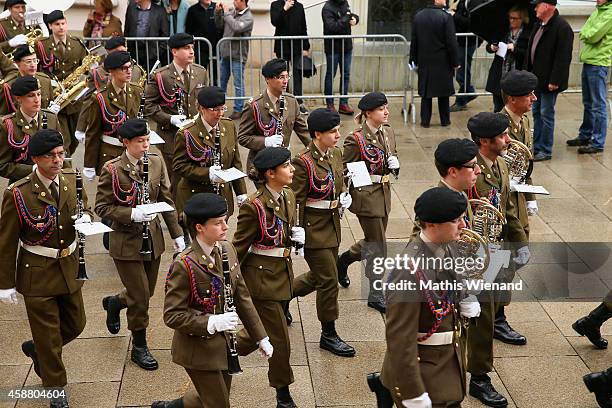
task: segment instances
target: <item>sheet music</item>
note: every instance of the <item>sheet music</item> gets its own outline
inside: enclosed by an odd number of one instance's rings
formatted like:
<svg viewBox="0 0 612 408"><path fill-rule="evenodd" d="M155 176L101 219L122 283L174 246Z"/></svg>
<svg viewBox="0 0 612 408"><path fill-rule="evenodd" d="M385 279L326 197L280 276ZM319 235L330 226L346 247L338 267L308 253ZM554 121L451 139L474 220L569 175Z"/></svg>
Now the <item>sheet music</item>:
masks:
<svg viewBox="0 0 612 408"><path fill-rule="evenodd" d="M360 161L354 162L347 163L348 174L352 181L353 187L360 187L369 185L373 185L372 184L371 178L364 161Z"/></svg>
<svg viewBox="0 0 612 408"><path fill-rule="evenodd" d="M87 236L105 233L106 232L112 232L112 229L106 225L100 222L92 222L88 223L79 223L74 226L75 230Z"/></svg>

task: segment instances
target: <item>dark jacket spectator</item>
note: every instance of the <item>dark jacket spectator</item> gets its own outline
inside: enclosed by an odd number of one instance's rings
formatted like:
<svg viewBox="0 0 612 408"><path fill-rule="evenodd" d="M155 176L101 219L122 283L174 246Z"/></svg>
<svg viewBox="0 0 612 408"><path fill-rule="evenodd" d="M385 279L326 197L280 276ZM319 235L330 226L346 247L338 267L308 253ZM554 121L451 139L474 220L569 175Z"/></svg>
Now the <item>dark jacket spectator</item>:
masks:
<svg viewBox="0 0 612 408"><path fill-rule="evenodd" d="M356 14L351 13L349 5L347 0L328 0L323 7L322 11L323 27L323 35L351 35L351 28L350 21L353 16L358 22L359 18ZM352 39L326 39L324 42L324 49L325 53L339 53L352 51Z"/></svg>
<svg viewBox="0 0 612 408"><path fill-rule="evenodd" d="M271 5L270 12L271 22L275 29L275 36L307 36L307 28L304 9L303 5L296 0L291 8L284 10L286 0L276 0ZM278 58L289 59L289 57L302 54L302 51L308 51L311 47L307 38L303 40L275 40L274 47L274 52Z"/></svg>
<svg viewBox="0 0 612 408"><path fill-rule="evenodd" d="M212 46L213 56L216 52L216 47L218 42L223 36L223 28L218 28L215 24L215 10L217 3L210 1L206 4L208 0L201 0L190 7L187 14L185 31L195 37L203 37L209 40ZM202 64L207 66L207 63Z"/></svg>
<svg viewBox="0 0 612 408"><path fill-rule="evenodd" d="M169 37L169 32L168 21L166 10L161 6L153 3L149 0L131 0L126 11L124 37ZM162 66L168 64L167 51L167 41L160 41L158 45L154 40L146 43L142 41L128 41L128 49L134 59L148 71L159 57ZM145 18L139 26L139 15ZM148 60L147 57L147 49L148 51Z"/></svg>
<svg viewBox="0 0 612 408"><path fill-rule="evenodd" d="M514 51L508 51L505 59L497 55L495 55L489 71L485 90L494 94L500 94L501 90L500 83L501 79L505 73L511 70L510 68L522 71L527 50L529 38L531 30L531 26L525 26L518 36L514 45ZM492 44L487 44L486 49L488 53L496 53L491 47ZM507 38L503 40L506 44L509 44L511 40Z"/></svg>

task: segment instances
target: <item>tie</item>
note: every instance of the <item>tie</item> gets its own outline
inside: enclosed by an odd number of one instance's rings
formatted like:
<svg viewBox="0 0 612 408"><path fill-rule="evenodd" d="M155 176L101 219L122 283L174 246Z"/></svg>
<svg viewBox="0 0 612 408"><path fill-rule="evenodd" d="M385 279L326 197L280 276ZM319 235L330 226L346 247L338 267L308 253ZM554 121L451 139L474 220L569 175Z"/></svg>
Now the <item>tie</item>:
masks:
<svg viewBox="0 0 612 408"><path fill-rule="evenodd" d="M59 190L56 183L53 181L50 185L50 187L51 193L57 204L59 204Z"/></svg>
<svg viewBox="0 0 612 408"><path fill-rule="evenodd" d="M185 89L186 92L189 93L190 87L190 82L189 73L186 71L188 70L183 70L182 76L184 81Z"/></svg>
<svg viewBox="0 0 612 408"><path fill-rule="evenodd" d="M57 45L58 51L58 55L60 60L65 60L65 47L63 43L63 42L59 41Z"/></svg>
<svg viewBox="0 0 612 408"><path fill-rule="evenodd" d="M213 260L216 266L220 265L221 261L221 259L219 249L216 245L211 252L211 257Z"/></svg>
<svg viewBox="0 0 612 408"><path fill-rule="evenodd" d="M496 178L499 179L499 171L497 162L495 162L492 167L492 170Z"/></svg>
<svg viewBox="0 0 612 408"><path fill-rule="evenodd" d="M284 194L281 193L280 197L279 195L279 201L280 213L285 215L286 217L287 215L287 213L286 202Z"/></svg>
<svg viewBox="0 0 612 408"><path fill-rule="evenodd" d="M32 119L29 124L30 128L33 129L38 129L37 122L37 120L36 119Z"/></svg>

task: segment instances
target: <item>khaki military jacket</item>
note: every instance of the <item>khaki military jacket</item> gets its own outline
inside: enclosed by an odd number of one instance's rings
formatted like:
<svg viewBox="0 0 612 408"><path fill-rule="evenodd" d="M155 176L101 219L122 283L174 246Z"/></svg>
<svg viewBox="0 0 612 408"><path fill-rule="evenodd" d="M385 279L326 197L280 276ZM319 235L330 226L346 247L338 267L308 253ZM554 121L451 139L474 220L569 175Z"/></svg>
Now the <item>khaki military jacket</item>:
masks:
<svg viewBox="0 0 612 408"><path fill-rule="evenodd" d="M19 71L15 71L5 78L5 82L2 84L3 88L3 98L0 99L0 115L5 115L16 111L17 107L16 101L11 93L11 86L17 78L22 76ZM47 75L41 72L37 72L35 75L40 85L41 97L41 105L43 108L47 108L53 99L54 85L53 87L51 78Z"/></svg>
<svg viewBox="0 0 612 408"><path fill-rule="evenodd" d="M38 114L36 127L30 126L26 121L20 109L18 111L3 117L0 129L0 176L7 178L10 182L14 182L30 174L34 163L28 153L28 144L32 136L43 127L43 116L47 116L47 127L50 129L55 129L63 133L56 115L49 111L44 110ZM64 147L66 150L67 142L66 137L64 135Z"/></svg>
<svg viewBox="0 0 612 408"><path fill-rule="evenodd" d="M506 242L528 244L528 238L522 226L517 214L517 210L516 206L510 197L510 192L508 170L504 161L500 156L496 159L500 172L499 179L492 170L486 163L479 153L477 156L477 162L481 169L481 174L478 175L476 184L472 190L467 192L469 198L473 199L478 198L492 198L499 201L496 205L498 209L506 218L506 224L503 229L503 238ZM497 194L498 198L494 198Z"/></svg>
<svg viewBox="0 0 612 408"><path fill-rule="evenodd" d="M0 47L3 53L9 53L14 49L7 42L14 37L19 34L26 34L30 31L23 25L19 25L15 23L13 19L9 15L9 17L0 21Z"/></svg>
<svg viewBox="0 0 612 408"><path fill-rule="evenodd" d="M118 191L114 191L112 174L116 174L116 181L125 194L120 194L121 200L128 200L136 194L137 189L141 188L143 181L140 171L133 166L124 152L121 156L107 162L104 166L100 176L96 198L95 212L102 218L112 220L109 244L109 253L112 258L119 260L130 260L134 261L156 259L165 251L165 245L160 218L163 218L173 239L183 235L182 230L178 224L176 211L160 213L149 225L152 242L152 255L141 255L143 224L132 222L131 217L132 208L141 203L139 199L132 199L131 203L120 202L115 195ZM165 202L174 207L169 188L169 184L165 171L163 160L157 155L150 153L149 174L149 186L150 202Z"/></svg>
<svg viewBox="0 0 612 408"><path fill-rule="evenodd" d="M83 60L88 53L88 50L80 38L71 36L67 36L64 54L64 57L60 56L57 44L54 41L52 33L48 38L42 40L37 43L37 56L40 61L39 66L39 70L55 77L60 81L64 80L68 76L77 68L81 66Z"/></svg>
<svg viewBox="0 0 612 408"><path fill-rule="evenodd" d="M317 249L322 248L337 248L341 241L341 232L339 212L340 204L338 200L340 195L344 190L342 154L339 148L330 148L324 157L312 141L309 146L297 155L292 161L295 170L292 183L290 187L295 192L296 200L300 205L300 225L305 229L306 237L305 248ZM321 188L322 184L320 180L324 180L330 172L334 176L331 180L333 186L329 196L325 200L336 201L336 207L332 209L322 209L307 207L307 202L311 201L315 202L321 196L316 194L315 188Z"/></svg>
<svg viewBox="0 0 612 408"><path fill-rule="evenodd" d="M180 129L176 136L173 163L173 171L180 179L178 186L176 199L178 212L181 213L187 200L196 193L205 192L215 192L214 185L210 182L209 169L213 164L216 151L214 136L208 133L200 115ZM243 168L238 147L234 122L230 119L222 118L219 123L221 151L220 164L223 169L234 167L243 172ZM247 193L245 179L241 178L230 183L221 183L221 193L228 203L228 215L233 215L234 205L232 190L238 195ZM190 153L194 158L210 157L199 162L191 158Z"/></svg>
<svg viewBox="0 0 612 408"><path fill-rule="evenodd" d="M217 332L211 335L207 330L209 317L213 314L224 314L225 296L223 286L223 273L221 256L217 255L214 264L209 256L205 255L196 239L191 245L176 258L171 266L166 279L164 311L164 323L174 331L171 351L173 362L186 368L198 370L228 370L227 349L227 333ZM241 321L252 339L261 340L267 336L258 314L252 302L249 291L241 274L236 252L230 242L218 242L228 253L233 301ZM196 300L192 294L195 289L203 302L210 302L215 300L214 292L218 289L218 297L215 303L210 304L209 309L205 311L204 305ZM202 266L206 272L196 266Z"/></svg>
<svg viewBox="0 0 612 408"><path fill-rule="evenodd" d="M16 66L11 59L6 56L3 52L0 52L0 84L2 83L2 79L5 78L11 73L18 70Z"/></svg>
<svg viewBox="0 0 612 408"><path fill-rule="evenodd" d="M357 134L362 134L365 139L365 144L367 149L377 148L381 152L380 156L381 164L374 170L370 168L366 160L366 165L371 175L376 175L387 176L390 182L380 183L373 183L372 185L355 188L351 186L350 191L352 198L352 204L349 210L358 216L383 218L388 215L391 209L391 194L390 181L393 177L387 168L387 164L384 158L386 151L386 156L396 155L396 145L394 131L389 125L384 124L378 134L374 135L368 125L364 123L360 128L347 136L344 141L343 161L345 165L350 162L364 161L364 157L362 154L357 138Z"/></svg>
<svg viewBox="0 0 612 408"><path fill-rule="evenodd" d="M291 233L291 228L296 222L296 203L293 191L288 188L284 188L281 198L285 200L286 211L281 211L280 205L274 200L272 195L264 184L240 207L236 230L233 240L241 267L242 274L246 282L253 299L280 301L290 300L292 296L292 289L293 275L291 255L292 250ZM263 238L258 213L258 208L263 208L266 224L272 226L275 219L279 221L282 231L282 238L277 246L273 241ZM256 254L249 252L250 248L259 244L280 248L285 248L286 257L274 257ZM271 234L276 233L276 229L270 231Z"/></svg>
<svg viewBox="0 0 612 408"><path fill-rule="evenodd" d="M78 267L78 247L71 255L57 259L49 258L32 253L20 247L20 241L32 245L41 240L46 234L50 234L49 238L38 245L60 249L68 248L76 239L73 216L77 214L76 177L73 169L64 169L59 176L59 203L57 203L50 192L40 180L37 174L33 172L8 187L4 193L0 226L0 289L16 288L18 292L25 296L54 296L72 293L80 289L83 281L76 281ZM92 217L85 190L83 189L84 210ZM23 210L19 209L17 202L23 203ZM52 223L51 228L44 228L47 222ZM41 228L42 232L34 227Z"/></svg>
<svg viewBox="0 0 612 408"><path fill-rule="evenodd" d="M238 142L250 151L247 160L247 171L251 170L253 160L257 153L265 148L265 139L264 128L271 126L273 116L279 118L279 108L278 104L273 104L268 95L266 90L256 98L249 101L242 113L239 127ZM292 133L294 130L304 146L308 146L312 140L310 136L305 118L299 111L299 104L296 98L292 94L284 93L285 100L284 111L282 120L283 142L283 147L289 147ZM267 136L273 135L275 127L272 127Z"/></svg>
<svg viewBox="0 0 612 408"><path fill-rule="evenodd" d="M432 327L435 319L424 295L417 290L403 292L398 290L386 292L387 307L386 316L386 336L387 346L380 378L396 400L413 399L427 392L434 405L445 406L445 403L461 401L465 395L465 382L466 382L464 349L461 344L462 331L459 313L459 295L454 295L451 299L451 310L438 328L437 333L453 332L452 344L432 346L420 344L417 340L418 333L427 333ZM411 239L404 252L409 257L435 257L430 248L418 236ZM393 283L398 283L404 280L413 281L418 289L419 282L417 276L408 270L394 270L390 275L388 280ZM444 271L426 270L424 279L436 282L451 281L456 278L453 271Z"/></svg>
<svg viewBox="0 0 612 408"><path fill-rule="evenodd" d="M124 119L136 118L139 109L142 90L138 85L130 84L126 85L127 99L127 105L118 97L117 92L112 83L110 83L99 91L95 91L91 98L86 104L85 114L87 118L84 161L84 167L96 169L98 176L105 162L121 155L124 149L122 145L118 146L101 141L103 134L116 140L120 144L117 128L124 121L119 121L118 115L120 111L125 115Z"/></svg>

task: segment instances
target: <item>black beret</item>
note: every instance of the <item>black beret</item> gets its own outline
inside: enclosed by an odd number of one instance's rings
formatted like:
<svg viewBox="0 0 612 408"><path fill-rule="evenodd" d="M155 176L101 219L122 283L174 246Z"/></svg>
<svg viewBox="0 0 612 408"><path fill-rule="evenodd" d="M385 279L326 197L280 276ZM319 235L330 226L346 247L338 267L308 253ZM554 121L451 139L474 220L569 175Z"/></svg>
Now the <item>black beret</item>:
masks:
<svg viewBox="0 0 612 408"><path fill-rule="evenodd" d="M205 108L212 108L220 106L225 104L226 98L225 93L222 88L215 86L210 86L208 87L204 87L198 92L197 99L199 105Z"/></svg>
<svg viewBox="0 0 612 408"><path fill-rule="evenodd" d="M13 95L18 96L23 96L33 91L40 89L40 86L38 81L35 77L31 76L23 76L17 78L11 85L11 91Z"/></svg>
<svg viewBox="0 0 612 408"><path fill-rule="evenodd" d="M212 193L197 193L187 200L183 211L191 221L199 222L197 221L205 221L211 218L217 218L226 215L228 211L227 202L223 196Z"/></svg>
<svg viewBox="0 0 612 408"><path fill-rule="evenodd" d="M435 151L434 155L437 162L447 166L459 166L472 160L478 153L478 147L472 140L466 139L454 138L452 139L445 140L439 144Z"/></svg>
<svg viewBox="0 0 612 408"><path fill-rule="evenodd" d="M109 54L105 57L104 62L104 69L108 71L108 70L115 69L122 67L125 63L131 62L131 56L129 52L125 51L118 51Z"/></svg>
<svg viewBox="0 0 612 408"><path fill-rule="evenodd" d="M121 138L129 140L136 137L145 136L149 134L150 130L147 121L143 119L139 119L131 118L133 119L128 119L118 128L118 132Z"/></svg>
<svg viewBox="0 0 612 408"><path fill-rule="evenodd" d="M334 128L340 124L340 117L338 112L334 111L324 108L319 108L312 111L309 115L307 121L309 130L312 131L326 132Z"/></svg>
<svg viewBox="0 0 612 408"><path fill-rule="evenodd" d="M26 4L25 0L7 0L5 4L5 8L11 7L20 4Z"/></svg>
<svg viewBox="0 0 612 408"><path fill-rule="evenodd" d="M13 60L17 62L21 60L23 58L27 56L34 55L36 54L36 51L32 48L31 48L27 45L23 44L15 48L13 55Z"/></svg>
<svg viewBox="0 0 612 408"><path fill-rule="evenodd" d="M468 120L467 126L472 136L475 136L481 138L493 138L503 133L509 126L509 117L502 113L484 112L480 112Z"/></svg>
<svg viewBox="0 0 612 408"><path fill-rule="evenodd" d="M168 47L171 49L181 48L182 47L189 44L194 44L194 38L191 34L183 33L178 33L171 36L168 40Z"/></svg>
<svg viewBox="0 0 612 408"><path fill-rule="evenodd" d="M290 159L291 155L290 151L284 147L268 147L258 152L253 161L255 168L259 171L263 172L269 169L273 169L278 166L284 163Z"/></svg>
<svg viewBox="0 0 612 408"><path fill-rule="evenodd" d="M532 0L531 3L532 5L536 5L540 3L547 3L553 5L557 5L557 0Z"/></svg>
<svg viewBox="0 0 612 408"><path fill-rule="evenodd" d="M536 89L538 82L537 76L529 71L521 70L512 70L504 75L501 80L501 89L506 95L513 96L523 96L528 95Z"/></svg>
<svg viewBox="0 0 612 408"><path fill-rule="evenodd" d="M358 107L361 111L367 111L375 109L383 105L388 103L386 96L380 92L371 92L362 97L359 102Z"/></svg>
<svg viewBox="0 0 612 408"><path fill-rule="evenodd" d="M264 64L262 68L262 75L266 78L271 78L279 76L283 72L288 70L287 63L286 61L282 59L277 58L269 61Z"/></svg>
<svg viewBox="0 0 612 408"><path fill-rule="evenodd" d="M47 153L56 147L63 146L64 141L62 136L60 132L54 129L42 129L35 133L29 142L28 147L29 154L32 156L39 156Z"/></svg>
<svg viewBox="0 0 612 408"><path fill-rule="evenodd" d="M468 203L466 196L463 193L457 192L445 187L435 187L424 192L416 201L414 208L415 214L418 219L423 222L436 223L443 223L453 221L459 217L466 211Z"/></svg>
<svg viewBox="0 0 612 408"><path fill-rule="evenodd" d="M46 18L46 22L48 25L53 23L58 20L65 19L63 12L60 10L55 10L48 14Z"/></svg>
<svg viewBox="0 0 612 408"><path fill-rule="evenodd" d="M121 36L113 36L107 40L104 46L105 50L110 50L116 48L120 46L126 46L126 41L125 37Z"/></svg>

